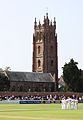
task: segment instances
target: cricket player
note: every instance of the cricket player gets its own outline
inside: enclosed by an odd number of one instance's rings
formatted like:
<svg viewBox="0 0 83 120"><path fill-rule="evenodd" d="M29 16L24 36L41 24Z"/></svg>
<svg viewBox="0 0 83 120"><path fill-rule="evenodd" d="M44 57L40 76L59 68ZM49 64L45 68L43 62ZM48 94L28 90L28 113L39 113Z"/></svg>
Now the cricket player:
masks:
<svg viewBox="0 0 83 120"><path fill-rule="evenodd" d="M67 100L66 98L67 105L67 109L71 109L71 102L72 100L69 96Z"/></svg>
<svg viewBox="0 0 83 120"><path fill-rule="evenodd" d="M78 99L75 99L75 104L74 109L78 109Z"/></svg>
<svg viewBox="0 0 83 120"><path fill-rule="evenodd" d="M61 102L62 108L63 109L67 109L67 103L65 98L62 98Z"/></svg>

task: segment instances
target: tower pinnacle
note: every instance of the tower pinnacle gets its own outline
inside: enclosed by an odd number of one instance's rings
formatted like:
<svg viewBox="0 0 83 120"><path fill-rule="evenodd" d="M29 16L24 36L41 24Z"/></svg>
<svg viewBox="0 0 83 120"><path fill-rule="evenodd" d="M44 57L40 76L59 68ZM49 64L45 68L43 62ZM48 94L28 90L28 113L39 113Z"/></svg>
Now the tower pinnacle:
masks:
<svg viewBox="0 0 83 120"><path fill-rule="evenodd" d="M37 26L37 24L36 19L35 17L34 28L34 30Z"/></svg>

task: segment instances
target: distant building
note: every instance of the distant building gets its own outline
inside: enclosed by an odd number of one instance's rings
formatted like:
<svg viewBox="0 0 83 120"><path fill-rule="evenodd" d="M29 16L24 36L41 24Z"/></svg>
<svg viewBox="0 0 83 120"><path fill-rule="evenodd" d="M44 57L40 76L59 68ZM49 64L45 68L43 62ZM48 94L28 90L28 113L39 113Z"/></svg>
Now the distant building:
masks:
<svg viewBox="0 0 83 120"><path fill-rule="evenodd" d="M55 80L55 88L57 91L58 87L58 60L57 45L57 40L56 25L55 17L54 20L53 24L52 21L50 21L48 17L48 13L47 12L45 17L44 15L44 20L42 25L39 20L39 24L37 26L36 17L35 20L34 27L33 42L33 68L32 66L33 72L47 73L51 73Z"/></svg>
<svg viewBox="0 0 83 120"><path fill-rule="evenodd" d="M65 87L65 83L62 75L61 75L58 81L59 88L64 87Z"/></svg>
<svg viewBox="0 0 83 120"><path fill-rule="evenodd" d="M53 80L54 82L52 75L49 73L43 73L29 72L20 72L8 71L7 73L6 71L9 81L10 79L10 91L20 91L35 92L46 92L50 91L48 92L53 92L54 90L54 84Z"/></svg>

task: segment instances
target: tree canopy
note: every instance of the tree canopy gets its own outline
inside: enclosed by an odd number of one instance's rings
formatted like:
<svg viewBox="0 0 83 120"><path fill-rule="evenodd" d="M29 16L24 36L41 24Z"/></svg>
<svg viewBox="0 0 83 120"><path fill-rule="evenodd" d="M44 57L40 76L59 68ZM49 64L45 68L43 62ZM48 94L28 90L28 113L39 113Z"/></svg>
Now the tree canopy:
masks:
<svg viewBox="0 0 83 120"><path fill-rule="evenodd" d="M66 89L69 91L78 92L82 92L83 90L83 77L82 70L80 69L78 69L77 64L79 63L75 62L72 58L69 63L65 63L64 67L62 67L63 69L63 78L66 84Z"/></svg>
<svg viewBox="0 0 83 120"><path fill-rule="evenodd" d="M0 72L0 91L8 91L10 87L10 82L7 76L2 72Z"/></svg>

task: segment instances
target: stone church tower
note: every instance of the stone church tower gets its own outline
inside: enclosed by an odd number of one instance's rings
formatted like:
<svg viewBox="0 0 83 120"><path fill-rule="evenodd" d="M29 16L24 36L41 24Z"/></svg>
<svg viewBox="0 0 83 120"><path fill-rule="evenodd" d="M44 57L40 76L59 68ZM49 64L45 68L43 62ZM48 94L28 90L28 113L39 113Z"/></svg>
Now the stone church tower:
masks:
<svg viewBox="0 0 83 120"><path fill-rule="evenodd" d="M44 15L44 20L42 25L40 22L40 20L38 24L37 25L36 19L35 17L34 27L33 42L33 66L32 71L35 72L50 73L51 73L55 80L55 89L58 90L58 62L57 47L57 40L56 25L55 17L54 20L53 24L52 21L50 21L48 17L48 13L47 12L45 17Z"/></svg>

